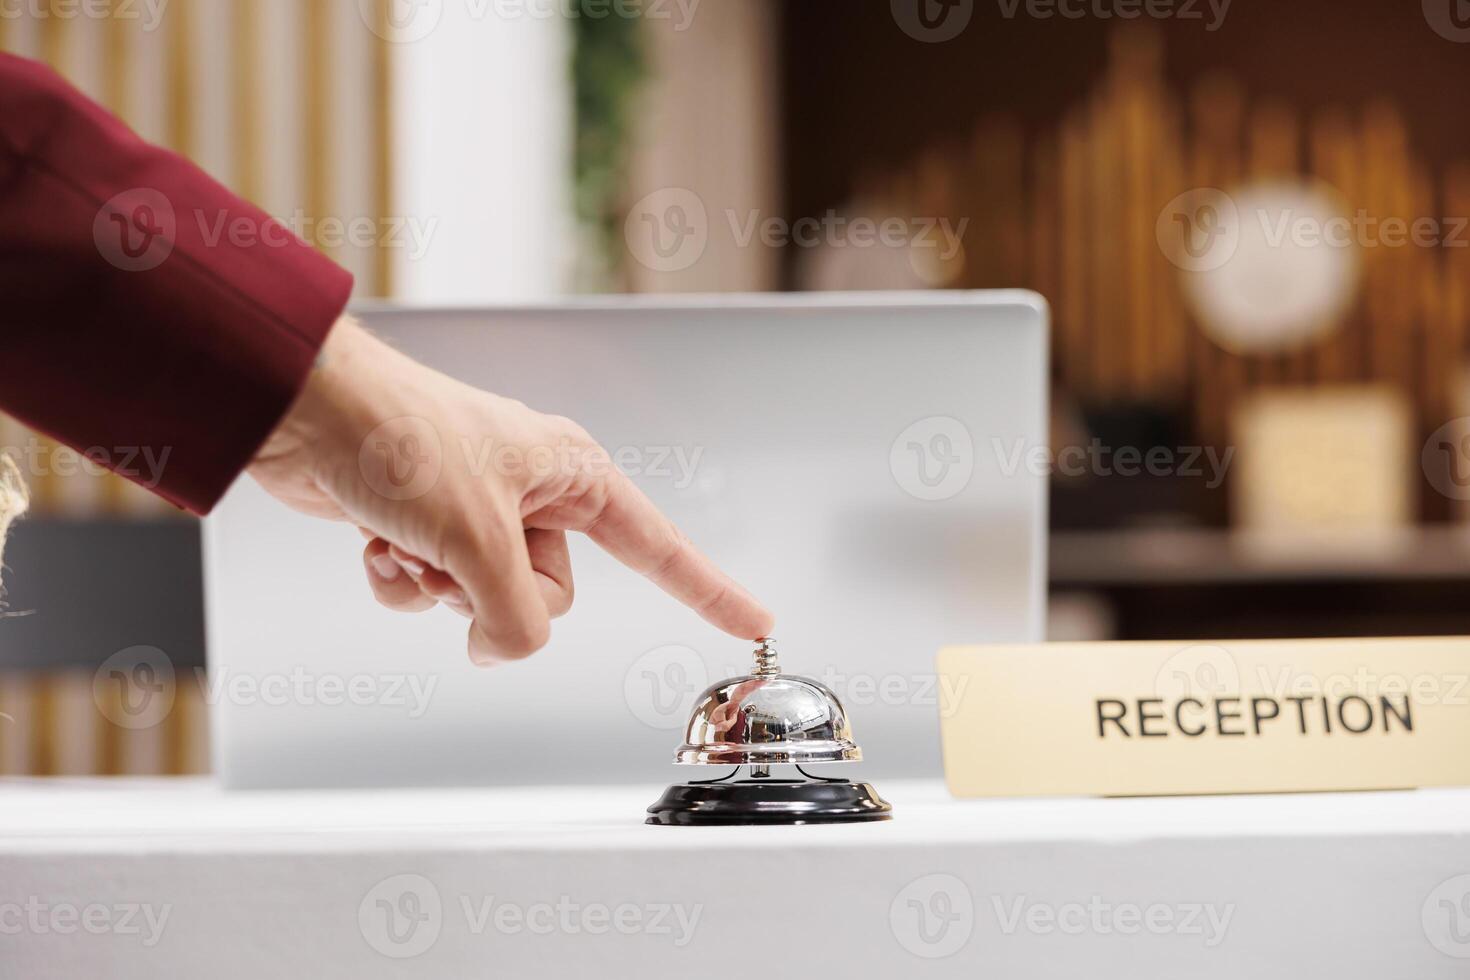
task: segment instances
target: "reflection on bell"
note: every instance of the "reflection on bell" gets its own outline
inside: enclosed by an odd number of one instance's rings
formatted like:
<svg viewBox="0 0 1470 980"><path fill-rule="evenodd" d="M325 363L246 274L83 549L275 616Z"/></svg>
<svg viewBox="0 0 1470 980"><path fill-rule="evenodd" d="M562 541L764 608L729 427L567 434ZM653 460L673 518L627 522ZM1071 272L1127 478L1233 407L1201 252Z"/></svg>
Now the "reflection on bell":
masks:
<svg viewBox="0 0 1470 980"><path fill-rule="evenodd" d="M773 640L763 638L755 650L755 665L750 675L724 680L705 691L697 701L675 763L736 767L721 777L672 785L649 810L647 823L665 825L794 824L890 820L891 808L869 784L811 776L802 765L861 761L861 751L852 739L844 709L833 692L815 680L781 674ZM771 765L793 765L802 778L777 778L770 773ZM742 766L750 767L746 778L736 778Z"/></svg>

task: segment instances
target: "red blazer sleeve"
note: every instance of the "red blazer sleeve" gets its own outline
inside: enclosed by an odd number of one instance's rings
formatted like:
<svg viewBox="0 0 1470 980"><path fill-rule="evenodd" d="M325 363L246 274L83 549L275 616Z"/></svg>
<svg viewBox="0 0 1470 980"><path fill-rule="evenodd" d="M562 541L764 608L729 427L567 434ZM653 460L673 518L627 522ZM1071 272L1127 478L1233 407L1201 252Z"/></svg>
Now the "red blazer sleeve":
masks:
<svg viewBox="0 0 1470 980"><path fill-rule="evenodd" d="M291 404L329 330L349 300L352 278L258 209L238 198L186 160L147 143L39 63L0 54L0 410L143 483L148 477L121 465L146 447L164 464L157 493L201 515L216 503Z"/></svg>

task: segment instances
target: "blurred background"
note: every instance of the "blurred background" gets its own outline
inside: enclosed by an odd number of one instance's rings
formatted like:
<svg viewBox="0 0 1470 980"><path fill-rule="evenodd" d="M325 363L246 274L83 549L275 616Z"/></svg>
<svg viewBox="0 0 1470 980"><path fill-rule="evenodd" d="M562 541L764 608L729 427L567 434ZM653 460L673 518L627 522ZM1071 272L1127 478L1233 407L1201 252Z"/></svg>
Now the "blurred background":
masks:
<svg viewBox="0 0 1470 980"><path fill-rule="evenodd" d="M1470 128L1457 123L1454 93L1470 90L1470 22L1460 1L1234 0L197 0L0 0L0 50L46 61L149 138L185 154L353 271L359 300L468 305L537 301L570 292L620 292L1029 287L1052 303L1054 410L1052 452L1023 459L1052 473L1052 639L1286 637L1470 632L1470 364ZM27 474L36 502L6 553L6 622L0 649L0 774L187 773L208 768L198 524L77 453L0 419L0 438ZM174 666L175 707L163 725L135 725L106 661L136 645L161 648ZM145 483L163 462L100 446L97 451ZM1013 452L976 433L977 452Z"/></svg>

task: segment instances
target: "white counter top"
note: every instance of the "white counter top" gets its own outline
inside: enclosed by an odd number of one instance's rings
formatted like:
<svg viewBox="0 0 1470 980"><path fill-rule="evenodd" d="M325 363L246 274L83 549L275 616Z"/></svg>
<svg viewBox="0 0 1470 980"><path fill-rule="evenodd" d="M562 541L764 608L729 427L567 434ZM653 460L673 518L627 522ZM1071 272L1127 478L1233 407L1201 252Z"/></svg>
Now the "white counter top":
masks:
<svg viewBox="0 0 1470 980"><path fill-rule="evenodd" d="M1010 843L1073 841L1123 843L1147 840L1445 834L1470 834L1470 790L1115 799L954 800L938 781L880 781L877 788L895 807L894 821L846 826L662 829L643 825L644 809L664 788L627 786L295 791L225 791L208 779L0 780L0 853L118 853L157 848L220 851L338 850L410 843L426 849L500 850L606 848L667 849L789 846L852 846L859 837L863 844Z"/></svg>
<svg viewBox="0 0 1470 980"><path fill-rule="evenodd" d="M0 958L28 977L92 975L250 977L281 974L327 977L583 975L655 977L762 971L718 964L729 957L779 957L782 975L833 970L844 976L934 975L967 977L1324 976L1409 979L1470 976L1470 791L1098 800L953 801L937 783L879 783L896 812L889 824L767 828L667 828L642 825L643 810L663 787L629 787L226 793L207 781L114 782L0 781Z"/></svg>

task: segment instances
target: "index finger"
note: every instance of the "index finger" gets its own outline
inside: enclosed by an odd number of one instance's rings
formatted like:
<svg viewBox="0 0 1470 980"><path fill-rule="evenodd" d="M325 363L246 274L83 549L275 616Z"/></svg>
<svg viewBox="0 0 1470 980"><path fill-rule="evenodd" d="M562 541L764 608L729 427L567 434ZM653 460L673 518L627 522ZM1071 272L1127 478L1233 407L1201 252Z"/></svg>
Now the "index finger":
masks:
<svg viewBox="0 0 1470 980"><path fill-rule="evenodd" d="M737 637L754 640L769 635L775 622L771 613L734 580L716 568L625 474L613 468L605 478L605 490L601 507L583 530L593 541L624 564L648 577L651 581L712 624Z"/></svg>

